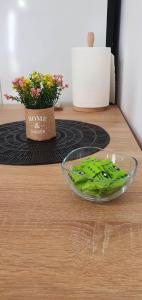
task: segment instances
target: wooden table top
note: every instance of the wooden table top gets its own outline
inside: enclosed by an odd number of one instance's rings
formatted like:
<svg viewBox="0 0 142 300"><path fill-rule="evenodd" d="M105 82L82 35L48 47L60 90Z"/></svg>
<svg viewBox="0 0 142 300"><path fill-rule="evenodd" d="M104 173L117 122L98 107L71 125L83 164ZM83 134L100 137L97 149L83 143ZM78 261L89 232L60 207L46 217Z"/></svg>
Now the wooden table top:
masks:
<svg viewBox="0 0 142 300"><path fill-rule="evenodd" d="M111 139L108 149L119 150L136 157L139 162L139 167L135 181L126 193L120 198L112 202L101 205L82 200L72 193L66 184L63 177L60 164L39 166L8 166L0 165L0 299L5 300L55 300L59 299L66 300L70 299L85 300L91 299L100 300L133 300L142 299L142 173L141 169L142 163L142 153L118 108L112 105L107 111L92 113L75 112L68 106L61 112L56 112L56 118L71 119L89 122L102 126L109 132ZM22 105L0 105L0 124L24 119L24 111Z"/></svg>

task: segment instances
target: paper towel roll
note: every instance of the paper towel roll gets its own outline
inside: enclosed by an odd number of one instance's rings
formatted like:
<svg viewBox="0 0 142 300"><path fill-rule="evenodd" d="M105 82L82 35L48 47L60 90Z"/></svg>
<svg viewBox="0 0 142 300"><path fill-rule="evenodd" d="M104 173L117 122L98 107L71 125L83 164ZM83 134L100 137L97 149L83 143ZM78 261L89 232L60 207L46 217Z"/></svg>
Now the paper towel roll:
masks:
<svg viewBox="0 0 142 300"><path fill-rule="evenodd" d="M110 78L111 56L111 51L109 47L86 47L82 48L72 48L72 72L73 94L73 105L77 107L86 108L101 108L105 107L109 105L110 89Z"/></svg>

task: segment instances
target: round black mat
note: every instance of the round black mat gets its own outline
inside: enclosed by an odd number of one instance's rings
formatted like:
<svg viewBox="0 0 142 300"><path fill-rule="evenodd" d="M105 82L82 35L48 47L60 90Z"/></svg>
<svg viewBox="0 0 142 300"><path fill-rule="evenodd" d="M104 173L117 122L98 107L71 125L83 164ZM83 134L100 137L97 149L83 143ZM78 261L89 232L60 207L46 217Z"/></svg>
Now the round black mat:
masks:
<svg viewBox="0 0 142 300"><path fill-rule="evenodd" d="M75 121L67 120L56 120L57 137L49 141L35 142L36 141L27 140L25 133L25 125L24 121L16 122L12 123L4 124L0 126L0 164L17 165L27 165L46 164L57 163L61 162L68 153L76 148L86 146L94 146L98 147L103 148L109 143L110 139L108 133L102 128L98 126L92 124Z"/></svg>

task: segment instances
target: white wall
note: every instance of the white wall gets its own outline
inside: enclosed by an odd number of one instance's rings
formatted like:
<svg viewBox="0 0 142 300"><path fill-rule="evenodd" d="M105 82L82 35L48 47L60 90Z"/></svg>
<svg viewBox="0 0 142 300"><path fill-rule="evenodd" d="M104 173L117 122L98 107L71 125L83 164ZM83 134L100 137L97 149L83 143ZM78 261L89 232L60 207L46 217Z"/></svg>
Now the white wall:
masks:
<svg viewBox="0 0 142 300"><path fill-rule="evenodd" d="M72 98L71 89L71 48L75 46L86 46L86 35L88 31L94 31L96 35L96 45L105 46L106 34L107 6L107 0L5 0L7 1L0 0L0 37L1 41L0 54L0 78L2 86L2 93L6 92L11 93L11 80L19 75L26 75L34 70L37 70L41 72L60 73L64 75L66 82L70 84L70 88L64 94L62 99L70 102Z"/></svg>
<svg viewBox="0 0 142 300"><path fill-rule="evenodd" d="M119 62L119 69L120 67L119 76L119 95L118 99L122 110L128 121L131 127L142 145L142 31L142 0L122 0L121 17L120 37Z"/></svg>

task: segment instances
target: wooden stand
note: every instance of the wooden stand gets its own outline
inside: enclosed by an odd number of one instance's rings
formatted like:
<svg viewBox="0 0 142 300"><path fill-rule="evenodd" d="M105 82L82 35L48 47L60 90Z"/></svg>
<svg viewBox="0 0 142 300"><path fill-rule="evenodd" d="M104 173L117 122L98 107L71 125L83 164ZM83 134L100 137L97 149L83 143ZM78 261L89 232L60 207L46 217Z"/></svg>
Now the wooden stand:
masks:
<svg viewBox="0 0 142 300"><path fill-rule="evenodd" d="M109 106L102 107L96 108L86 108L73 106L73 109L79 112L87 112L85 113L92 112L97 112L107 110L107 109Z"/></svg>

